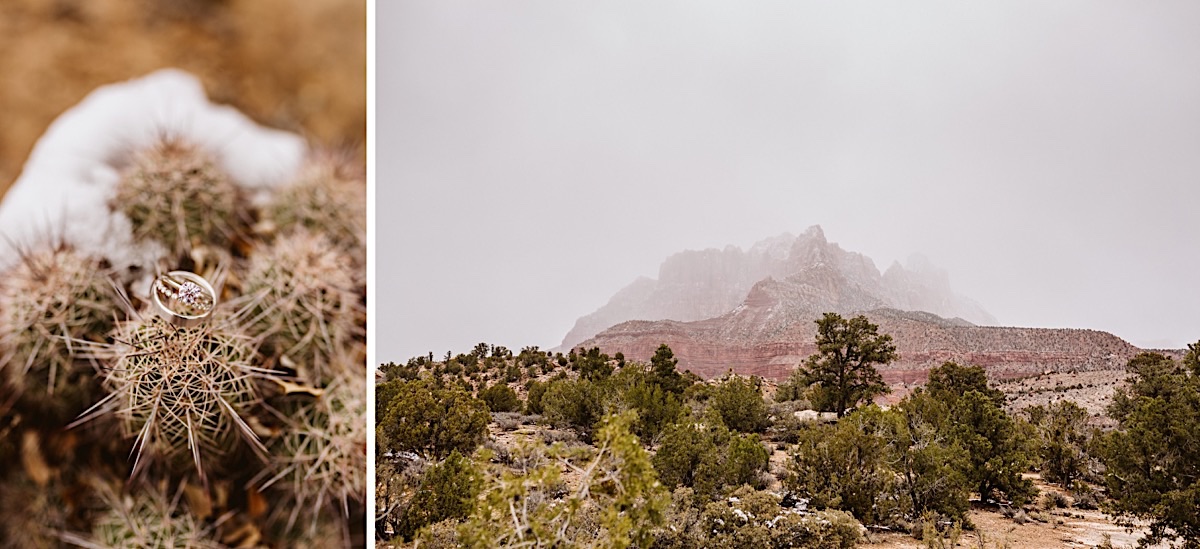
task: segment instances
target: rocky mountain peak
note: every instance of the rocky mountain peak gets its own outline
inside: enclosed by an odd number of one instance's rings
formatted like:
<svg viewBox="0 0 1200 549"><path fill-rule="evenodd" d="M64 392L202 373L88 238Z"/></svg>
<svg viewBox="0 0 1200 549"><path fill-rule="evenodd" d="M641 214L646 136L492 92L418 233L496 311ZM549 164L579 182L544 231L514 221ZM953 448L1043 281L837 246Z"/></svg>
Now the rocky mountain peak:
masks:
<svg viewBox="0 0 1200 549"><path fill-rule="evenodd" d="M950 318L960 318L983 324L994 324L995 319L976 303L953 293L947 275L922 257L909 258L907 267L896 262L882 276L870 257L843 249L836 242L829 242L820 225L813 225L797 236L787 233L759 241L747 251L735 246L679 252L661 262L658 278L640 277L613 296L605 306L579 319L563 340L562 349L568 349L608 327L630 320L664 320L691 321L717 318L739 307L773 307L772 320L829 310L845 313L882 307L930 312Z"/></svg>
<svg viewBox="0 0 1200 549"><path fill-rule="evenodd" d="M581 318L563 340L561 348L570 348L609 327L630 320L671 320L685 322L716 318L738 308L771 306L773 320L802 313L833 311L847 313L884 307L931 312L949 318L958 317L980 324L992 324L996 320L976 303L952 292L947 274L919 255L909 259L909 267L895 263L882 275L868 256L846 250L828 240L820 225L813 225L797 236L786 233L760 241L746 251L736 246L686 251L669 256L660 266L658 279L640 278L613 296L605 306Z"/></svg>
<svg viewBox="0 0 1200 549"><path fill-rule="evenodd" d="M736 247L677 253L664 262L658 279L640 279L614 296L605 307L579 320L562 347L595 346L610 354L621 352L631 360L646 361L664 342L672 348L681 368L707 378L721 375L731 369L740 374L782 379L815 350L816 323L824 312L837 312L846 316L862 314L896 340L900 359L880 369L886 382L911 384L925 380L929 369L949 360L981 366L995 379L1021 377L1048 372L1074 372L1120 369L1139 349L1111 334L1089 330L1000 327L979 304L953 292L948 273L923 256L915 255L891 264L882 274L870 258L828 241L820 226L814 226L797 236L786 234L759 241L746 252Z"/></svg>

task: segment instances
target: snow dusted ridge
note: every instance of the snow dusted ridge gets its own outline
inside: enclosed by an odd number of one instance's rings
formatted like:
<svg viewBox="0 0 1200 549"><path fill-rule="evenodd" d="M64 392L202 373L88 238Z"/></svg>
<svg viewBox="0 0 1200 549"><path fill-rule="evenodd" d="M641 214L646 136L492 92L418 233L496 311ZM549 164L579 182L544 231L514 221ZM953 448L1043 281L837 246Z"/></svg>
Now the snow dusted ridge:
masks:
<svg viewBox="0 0 1200 549"><path fill-rule="evenodd" d="M784 234L758 242L747 251L731 245L721 250L686 251L667 258L661 265L657 279L640 278L613 296L604 307L579 319L564 339L560 349L569 349L610 327L631 320L671 320L685 322L716 318L732 311L738 312L756 298L755 289L767 285L786 298L787 310L795 314L833 311L845 314L883 308L929 312L947 318L960 318L975 324L995 324L995 319L977 303L952 291L947 273L916 255L905 265L895 264L882 274L871 259L859 253L846 250L827 240L820 226L812 226L798 236Z"/></svg>
<svg viewBox="0 0 1200 549"><path fill-rule="evenodd" d="M261 127L235 109L210 103L198 78L180 70L164 69L139 78L98 88L54 121L36 144L20 175L0 204L0 270L17 262L19 249L30 249L60 240L108 259L115 267L143 263L159 254L155 245L134 245L129 222L125 216L108 207L121 171L132 152L146 147L162 136L178 137L207 149L234 180L249 189L268 189L289 181L299 167L308 147L299 135Z"/></svg>

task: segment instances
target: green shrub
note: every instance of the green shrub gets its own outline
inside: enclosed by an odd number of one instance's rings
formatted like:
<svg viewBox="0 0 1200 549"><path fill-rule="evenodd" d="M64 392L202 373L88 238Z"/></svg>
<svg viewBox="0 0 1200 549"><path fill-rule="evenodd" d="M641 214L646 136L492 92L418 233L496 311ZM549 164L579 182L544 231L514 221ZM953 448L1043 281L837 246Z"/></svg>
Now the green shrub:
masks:
<svg viewBox="0 0 1200 549"><path fill-rule="evenodd" d="M559 379L551 382L541 398L543 413L547 420L557 426L570 426L586 438L590 436L591 430L604 414L603 396L599 387L592 382L580 379L576 380Z"/></svg>
<svg viewBox="0 0 1200 549"><path fill-rule="evenodd" d="M1117 389L1108 414L1119 422L1119 429L1106 435L1099 446L1106 470L1105 481L1111 500L1106 507L1108 511L1127 519L1137 519L1149 522L1149 530L1140 543L1150 545L1178 538L1186 540L1184 547L1196 547L1200 536L1200 466L1200 374L1193 362L1200 348L1199 343L1189 346L1186 367L1159 353L1142 353L1130 360L1126 367L1134 376L1126 388Z"/></svg>
<svg viewBox="0 0 1200 549"><path fill-rule="evenodd" d="M716 416L710 415L702 423L687 420L668 426L663 432L661 444L652 461L663 484L672 489L679 486L693 487L699 500L706 501L719 496L727 486L758 485L760 473L767 469L770 454L755 435L739 435L731 433Z"/></svg>
<svg viewBox="0 0 1200 549"><path fill-rule="evenodd" d="M659 385L667 392L678 395L682 395L686 389L695 382L695 377L682 375L677 369L678 360L674 358L672 350L665 344L661 344L650 361L651 371L655 383Z"/></svg>
<svg viewBox="0 0 1200 549"><path fill-rule="evenodd" d="M435 523L424 528L418 533L419 547L426 549L457 549L463 547L457 531L461 523L459 520L449 519Z"/></svg>
<svg viewBox="0 0 1200 549"><path fill-rule="evenodd" d="M633 414L607 417L597 430L594 449L572 453L555 447L540 449L552 459L526 468L519 474L507 474L490 482L473 513L459 531L463 546L474 548L512 546L520 542L530 547L567 547L588 546L618 549L649 546L655 526L661 525L668 502L666 492L656 478L648 455L629 430ZM560 478L563 459L582 474L575 489L568 490L562 487Z"/></svg>
<svg viewBox="0 0 1200 549"><path fill-rule="evenodd" d="M444 461L427 469L421 479L420 484L412 498L408 503L396 533L406 539L411 539L416 532L425 526L449 519L461 519L466 517L474 510L475 501L483 486L483 474L469 458L454 450Z"/></svg>
<svg viewBox="0 0 1200 549"><path fill-rule="evenodd" d="M521 402L514 390L504 383L496 383L480 392L479 397L487 406L490 411L494 413L519 411L522 406Z"/></svg>
<svg viewBox="0 0 1200 549"><path fill-rule="evenodd" d="M853 413L834 425L815 426L800 432L799 441L788 463L788 474L784 480L784 486L809 501L817 509L838 509L851 512L855 517L868 524L892 524L901 512L900 493L895 472L889 468L891 418L875 406L869 406Z"/></svg>
<svg viewBox="0 0 1200 549"><path fill-rule="evenodd" d="M384 372L387 381L405 380L410 381L418 379L421 366L425 363L425 357L418 357L411 360L406 364L402 365L390 362L386 364L381 365L379 369Z"/></svg>
<svg viewBox="0 0 1200 549"><path fill-rule="evenodd" d="M950 427L950 412L945 403L922 390L917 390L887 413L895 418L888 436L892 445L891 467L897 473L899 486L902 496L902 511L909 521L916 520L930 512L960 522L965 520L969 505L970 485L965 475L968 457L964 448L954 437Z"/></svg>
<svg viewBox="0 0 1200 549"><path fill-rule="evenodd" d="M1010 416L1003 410L1004 396L1000 391L988 387L984 370L977 366L960 366L950 361L931 371L927 390L932 399L945 405L946 411L940 430L965 450L967 457L966 466L960 469L983 501L1007 499L1019 505L1028 501L1036 492L1031 482L1021 476L1029 469L1036 454L1036 434L1032 426L1022 419Z"/></svg>
<svg viewBox="0 0 1200 549"><path fill-rule="evenodd" d="M964 473L983 501L1007 499L1018 505L1026 503L1036 492L1031 481L1021 476L1030 467L1033 450L1030 442L1036 437L1031 426L1019 418L1013 418L996 405L993 397L972 389L960 398L951 401L952 436L966 450L968 459Z"/></svg>
<svg viewBox="0 0 1200 549"><path fill-rule="evenodd" d="M811 549L850 549L857 546L864 537L865 528L851 514L837 510L823 510L806 515L792 514L783 515L774 525L772 539L773 547L778 549L800 547Z"/></svg>
<svg viewBox="0 0 1200 549"><path fill-rule="evenodd" d="M1005 396L1001 390L989 388L985 370L978 366L963 366L951 361L947 361L940 366L930 370L929 380L925 390L941 398L961 398L969 391L974 390L991 399L997 406L1002 408L1005 404Z"/></svg>
<svg viewBox="0 0 1200 549"><path fill-rule="evenodd" d="M800 400L804 399L808 389L808 385L804 369L799 367L791 372L786 380L778 384L776 390L774 397L774 402L786 402Z"/></svg>
<svg viewBox="0 0 1200 549"><path fill-rule="evenodd" d="M712 387L708 404L709 408L719 414L724 424L729 428L740 432L753 433L762 432L767 427L767 407L760 391L758 379L747 379L733 375Z"/></svg>
<svg viewBox="0 0 1200 549"><path fill-rule="evenodd" d="M531 414L543 414L543 410L542 399L548 387L548 383L540 382L532 379L526 386L527 395L526 408L526 413Z"/></svg>
<svg viewBox="0 0 1200 549"><path fill-rule="evenodd" d="M1044 479L1068 488L1087 474L1088 457L1086 451L1090 442L1087 424L1089 415L1085 409L1068 400L1061 400L1046 407L1036 406L1031 410L1030 417L1039 434L1038 453L1042 466Z"/></svg>
<svg viewBox="0 0 1200 549"><path fill-rule="evenodd" d="M683 416L684 406L680 396L665 389L654 375L645 371L642 365L634 363L604 381L606 395L606 409L637 411L637 419L634 425L634 431L644 443L651 443L667 425L676 421Z"/></svg>
<svg viewBox="0 0 1200 549"><path fill-rule="evenodd" d="M467 455L483 442L490 417L486 404L457 386L439 387L430 380L414 381L392 381L382 391L388 398L385 411L377 425L377 448L387 452L410 452L442 458L455 450Z"/></svg>
<svg viewBox="0 0 1200 549"><path fill-rule="evenodd" d="M669 525L656 533L653 549L668 549L702 547L708 548L783 549L787 548L848 549L855 546L862 538L863 526L849 514L841 511L821 511L798 513L781 507L779 497L768 492L742 487L724 499L707 503L698 512L694 507L694 502L686 488L678 489L673 495Z"/></svg>
<svg viewBox="0 0 1200 549"><path fill-rule="evenodd" d="M587 380L596 381L603 380L612 374L614 370L613 366L609 364L610 356L600 352L599 348L594 347L577 356L575 362L582 378Z"/></svg>

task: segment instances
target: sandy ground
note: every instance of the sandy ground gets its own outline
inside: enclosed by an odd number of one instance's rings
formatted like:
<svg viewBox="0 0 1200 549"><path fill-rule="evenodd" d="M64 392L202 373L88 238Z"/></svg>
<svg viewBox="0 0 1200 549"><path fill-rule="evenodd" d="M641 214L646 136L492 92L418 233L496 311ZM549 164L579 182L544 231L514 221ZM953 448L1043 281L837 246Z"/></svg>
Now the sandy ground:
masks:
<svg viewBox="0 0 1200 549"><path fill-rule="evenodd" d="M1072 517L1063 517L1064 511L1060 510L1048 515L1051 520L1062 520L1062 525L1034 521L1018 524L994 511L985 509L975 509L970 512L971 521L977 526L976 531L964 532L957 547L996 549L1006 548L1015 549L1092 548L1101 544L1108 533L1113 547L1135 547L1141 534L1137 532L1130 532L1112 523L1109 517L1098 511L1066 510ZM872 549L925 549L924 542L902 533L876 533L871 534L871 542L859 546ZM982 532L983 544L979 541Z"/></svg>
<svg viewBox="0 0 1200 549"><path fill-rule="evenodd" d="M977 527L975 531L963 532L958 547L981 549L1025 549L1092 548L1102 544L1107 533L1114 548L1135 547L1143 531L1128 531L1114 522L1111 517L1098 510L1082 510L1071 508L1042 511L1033 515L1046 520L1034 520L1021 524L1003 516L997 508L976 505L969 513L971 522ZM906 533L876 531L871 533L869 542L859 546L874 549L926 549L925 543ZM775 449L770 459L771 471L782 472L788 459L786 451ZM1029 475L1041 493L1054 492L1070 496L1058 487L1046 484L1036 475ZM776 481L767 489L778 490L782 487Z"/></svg>
<svg viewBox="0 0 1200 549"><path fill-rule="evenodd" d="M366 0L31 0L5 0L0 3L0 109L5 125L0 134L0 196L12 185L36 140L53 119L99 85L134 78L164 67L179 67L199 76L213 101L234 105L261 124L301 133L317 144L339 146L365 145L366 111Z"/></svg>
<svg viewBox="0 0 1200 549"><path fill-rule="evenodd" d="M1100 511L1069 508L1034 512L1029 515L1035 519L1021 524L1003 516L997 509L977 505L969 513L971 521L977 528L973 531L963 532L957 547L985 549L1027 549L1094 548L1104 543L1106 533L1113 548L1134 548L1145 530L1129 530L1116 524L1111 517ZM927 545L907 534L874 532L869 542L860 547L873 549L924 549ZM1030 475L1041 493L1055 492L1066 495L1064 491L1055 486L1047 485L1034 475Z"/></svg>

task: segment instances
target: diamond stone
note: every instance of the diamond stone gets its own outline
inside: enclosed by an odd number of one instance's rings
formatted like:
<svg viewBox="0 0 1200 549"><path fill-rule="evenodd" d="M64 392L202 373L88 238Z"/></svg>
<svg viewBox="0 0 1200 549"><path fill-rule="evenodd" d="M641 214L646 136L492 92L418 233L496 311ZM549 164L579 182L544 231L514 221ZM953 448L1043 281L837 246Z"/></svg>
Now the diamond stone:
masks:
<svg viewBox="0 0 1200 549"><path fill-rule="evenodd" d="M192 306L198 306L203 295L203 289L198 285L192 282L188 281L180 285L178 293L178 299L185 304Z"/></svg>

